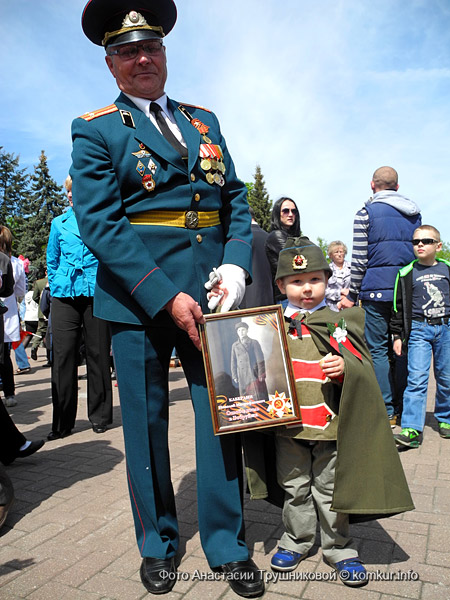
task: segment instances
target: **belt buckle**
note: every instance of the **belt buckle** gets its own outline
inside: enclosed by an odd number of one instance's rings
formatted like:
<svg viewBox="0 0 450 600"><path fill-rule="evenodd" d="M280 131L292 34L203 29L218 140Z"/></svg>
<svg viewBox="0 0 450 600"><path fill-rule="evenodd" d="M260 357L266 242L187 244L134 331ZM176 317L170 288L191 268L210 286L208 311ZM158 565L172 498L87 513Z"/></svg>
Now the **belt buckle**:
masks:
<svg viewBox="0 0 450 600"><path fill-rule="evenodd" d="M427 321L429 325L439 325L443 324L444 320L444 318L442 317L430 317L432 318L427 318Z"/></svg>
<svg viewBox="0 0 450 600"><path fill-rule="evenodd" d="M192 229L196 229L198 228L199 220L198 211L194 211L190 210L192 211L187 211L185 214L185 224L186 228Z"/></svg>

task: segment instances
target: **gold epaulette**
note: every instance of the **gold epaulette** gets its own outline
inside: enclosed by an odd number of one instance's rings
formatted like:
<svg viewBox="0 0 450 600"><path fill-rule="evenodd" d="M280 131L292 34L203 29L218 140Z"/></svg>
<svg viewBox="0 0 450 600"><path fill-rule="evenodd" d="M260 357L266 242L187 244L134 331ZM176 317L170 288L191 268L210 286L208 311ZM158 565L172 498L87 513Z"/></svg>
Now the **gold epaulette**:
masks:
<svg viewBox="0 0 450 600"><path fill-rule="evenodd" d="M191 107L192 107L203 110L207 112L211 113L212 111L202 106L198 105L189 104L184 102L179 103L184 106Z"/></svg>
<svg viewBox="0 0 450 600"><path fill-rule="evenodd" d="M114 104L105 107L97 110L85 113L79 117L87 121L90 121L101 116L103 116L118 111L118 107Z"/></svg>

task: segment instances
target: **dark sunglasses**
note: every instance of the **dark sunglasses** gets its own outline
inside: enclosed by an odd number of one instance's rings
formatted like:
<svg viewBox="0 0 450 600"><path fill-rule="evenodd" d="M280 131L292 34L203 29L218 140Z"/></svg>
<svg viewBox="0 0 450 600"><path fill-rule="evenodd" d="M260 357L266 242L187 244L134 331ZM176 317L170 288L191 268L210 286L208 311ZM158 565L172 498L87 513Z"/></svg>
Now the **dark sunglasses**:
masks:
<svg viewBox="0 0 450 600"><path fill-rule="evenodd" d="M287 214L291 213L295 215L296 215L298 211L295 209L283 208L281 211L282 214Z"/></svg>
<svg viewBox="0 0 450 600"><path fill-rule="evenodd" d="M413 239L412 242L413 246L418 246L420 242L421 243L424 245L428 245L435 244L439 243L439 242L431 238L424 238L422 239Z"/></svg>

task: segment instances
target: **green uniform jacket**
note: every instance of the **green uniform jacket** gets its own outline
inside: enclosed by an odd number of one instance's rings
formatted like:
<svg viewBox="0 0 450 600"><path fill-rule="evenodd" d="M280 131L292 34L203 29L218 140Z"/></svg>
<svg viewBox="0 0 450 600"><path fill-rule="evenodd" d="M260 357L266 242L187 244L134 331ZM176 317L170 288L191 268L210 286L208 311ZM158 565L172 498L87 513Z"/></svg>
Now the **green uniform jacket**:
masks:
<svg viewBox="0 0 450 600"><path fill-rule="evenodd" d="M245 184L238 179L216 116L207 110L188 106L189 113L208 128L208 137L214 145L220 146L225 169L223 186L207 182L207 174L201 167L201 151L205 144L198 129L189 122L178 108L180 104L168 98L168 104L187 145L188 160L184 161L146 116L124 94L120 94L114 105L96 113L94 118L85 115L74 120L72 127L73 146L71 174L73 179L73 196L74 208L83 242L99 260L94 303L95 316L111 321L140 325L175 326L164 307L179 291L189 294L207 311L207 299L204 284L213 268L225 263L238 265L251 274L251 232ZM151 221L152 211L184 213L188 211L212 212L219 211L220 224L208 227L189 228L160 225L130 224L136 216L147 212ZM144 185L146 176L154 182L149 190Z"/></svg>
<svg viewBox="0 0 450 600"><path fill-rule="evenodd" d="M341 394L337 440L337 458L333 498L331 510L349 514L351 523L389 516L414 509L413 503L387 417L383 400L375 375L370 355L363 338L364 326L364 310L355 307L337 313L326 308L305 316L303 322L308 328L319 350L325 355L329 352L336 353L331 344L327 323L335 323L343 317L347 325L348 338L362 357L362 361L346 348L339 346L345 362L345 375ZM252 499L264 498L281 507L283 500L283 492L276 482L274 431L267 433L251 432L243 435L245 460L249 487Z"/></svg>

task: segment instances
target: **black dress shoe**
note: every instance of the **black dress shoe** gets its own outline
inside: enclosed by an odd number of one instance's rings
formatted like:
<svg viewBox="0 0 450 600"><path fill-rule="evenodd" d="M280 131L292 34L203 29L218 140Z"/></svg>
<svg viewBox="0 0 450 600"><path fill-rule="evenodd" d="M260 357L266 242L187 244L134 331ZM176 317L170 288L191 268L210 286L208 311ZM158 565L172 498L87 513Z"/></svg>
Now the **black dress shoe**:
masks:
<svg viewBox="0 0 450 600"><path fill-rule="evenodd" d="M1 529L6 520L9 511L15 499L14 496L11 496L8 501L4 505L0 505L0 529Z"/></svg>
<svg viewBox="0 0 450 600"><path fill-rule="evenodd" d="M45 443L45 441L41 439L42 440L36 441L32 441L29 446L25 449L23 450L19 450L17 454L17 458L22 458L27 457L33 454L39 450Z"/></svg>
<svg viewBox="0 0 450 600"><path fill-rule="evenodd" d="M103 425L95 424L93 424L92 428L95 433L99 434L103 433L107 431L107 426Z"/></svg>
<svg viewBox="0 0 450 600"><path fill-rule="evenodd" d="M232 590L237 594L246 598L253 598L261 596L264 594L265 587L262 573L251 558L241 561L232 561L214 569L214 571L222 571L225 575L224 579L229 583Z"/></svg>
<svg viewBox="0 0 450 600"><path fill-rule="evenodd" d="M70 436L71 434L72 436L72 430L67 430L62 432L56 431L52 431L48 434L47 439L49 441L53 441Z"/></svg>
<svg viewBox="0 0 450 600"><path fill-rule="evenodd" d="M142 562L140 570L141 579L143 584L148 591L153 594L162 594L170 592L174 586L176 581L176 571L175 560L174 558L164 559L145 557Z"/></svg>

